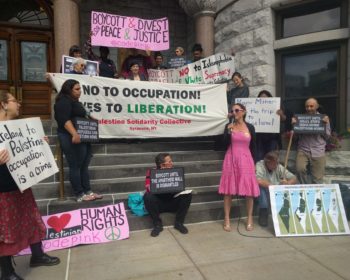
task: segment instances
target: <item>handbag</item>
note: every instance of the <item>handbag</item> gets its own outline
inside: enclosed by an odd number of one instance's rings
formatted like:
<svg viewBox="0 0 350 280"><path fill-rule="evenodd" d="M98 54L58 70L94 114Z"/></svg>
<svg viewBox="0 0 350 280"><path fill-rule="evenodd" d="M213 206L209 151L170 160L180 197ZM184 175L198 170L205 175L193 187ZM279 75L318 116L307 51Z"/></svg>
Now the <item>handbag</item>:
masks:
<svg viewBox="0 0 350 280"><path fill-rule="evenodd" d="M136 215L137 216L143 216L148 215L148 213L146 209L145 209L143 197L143 192L139 192L135 193L132 193L128 195L128 205L132 213Z"/></svg>

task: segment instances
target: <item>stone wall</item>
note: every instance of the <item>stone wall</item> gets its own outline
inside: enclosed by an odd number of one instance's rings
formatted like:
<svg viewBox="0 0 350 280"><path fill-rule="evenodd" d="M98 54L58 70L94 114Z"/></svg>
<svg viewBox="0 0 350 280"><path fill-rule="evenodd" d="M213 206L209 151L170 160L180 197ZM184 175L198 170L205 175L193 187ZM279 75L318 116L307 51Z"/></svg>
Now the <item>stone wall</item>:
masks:
<svg viewBox="0 0 350 280"><path fill-rule="evenodd" d="M123 0L114 1L110 0L101 0L97 1L91 0L81 0L80 9L80 28L81 44L83 45L90 31L90 11L98 11L127 16L132 16L147 19L167 17L169 19L170 41L170 49L162 52L165 57L171 57L175 55L175 47L180 46L186 48L188 45L188 35L189 30L187 22L188 21L187 16L183 10L179 5L177 0L152 0L148 1L138 0L131 1ZM116 63L118 52L117 48L111 48L111 57ZM94 49L98 53L97 48Z"/></svg>
<svg viewBox="0 0 350 280"><path fill-rule="evenodd" d="M265 89L269 90L275 96L275 58L273 48L274 33L273 20L273 13L270 7L272 1L258 0L241 0L228 5L218 13L215 22L215 43L216 47L215 52L225 52L230 53L234 51L235 55L236 71L239 71L245 78L247 83L250 87L250 96L256 96L260 90Z"/></svg>

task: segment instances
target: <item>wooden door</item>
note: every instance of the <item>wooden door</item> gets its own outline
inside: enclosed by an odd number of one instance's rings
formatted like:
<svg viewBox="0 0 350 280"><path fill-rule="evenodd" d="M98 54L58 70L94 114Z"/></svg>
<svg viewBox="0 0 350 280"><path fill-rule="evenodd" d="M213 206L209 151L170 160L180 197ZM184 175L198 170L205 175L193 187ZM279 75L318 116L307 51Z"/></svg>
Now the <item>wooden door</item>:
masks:
<svg viewBox="0 0 350 280"><path fill-rule="evenodd" d="M6 28L0 28L0 89L4 89L11 92L21 104L21 117L25 117L38 116L44 119L51 119L51 87L45 77L45 73L50 71L52 63L52 37L50 32L46 31L40 31L19 29L8 27Z"/></svg>

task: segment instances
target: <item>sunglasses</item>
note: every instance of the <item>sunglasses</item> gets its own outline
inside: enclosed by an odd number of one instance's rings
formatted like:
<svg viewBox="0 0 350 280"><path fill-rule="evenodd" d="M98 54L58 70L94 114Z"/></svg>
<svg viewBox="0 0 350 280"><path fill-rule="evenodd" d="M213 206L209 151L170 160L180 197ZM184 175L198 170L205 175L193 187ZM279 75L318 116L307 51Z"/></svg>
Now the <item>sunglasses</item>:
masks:
<svg viewBox="0 0 350 280"><path fill-rule="evenodd" d="M244 111L243 109L236 109L232 110L232 112L237 113Z"/></svg>

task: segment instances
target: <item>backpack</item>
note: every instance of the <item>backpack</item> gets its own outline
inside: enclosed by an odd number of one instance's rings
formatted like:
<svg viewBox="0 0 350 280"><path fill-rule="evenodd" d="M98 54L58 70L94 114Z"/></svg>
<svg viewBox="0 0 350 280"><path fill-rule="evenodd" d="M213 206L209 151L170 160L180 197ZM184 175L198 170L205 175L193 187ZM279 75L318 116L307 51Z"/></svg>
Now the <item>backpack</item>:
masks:
<svg viewBox="0 0 350 280"><path fill-rule="evenodd" d="M148 213L146 209L145 209L143 197L143 192L139 192L135 193L132 193L128 195L128 205L132 213L136 215L137 216L143 216L148 215Z"/></svg>

